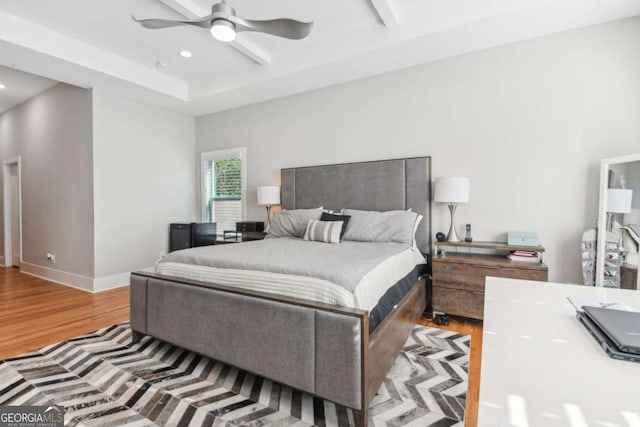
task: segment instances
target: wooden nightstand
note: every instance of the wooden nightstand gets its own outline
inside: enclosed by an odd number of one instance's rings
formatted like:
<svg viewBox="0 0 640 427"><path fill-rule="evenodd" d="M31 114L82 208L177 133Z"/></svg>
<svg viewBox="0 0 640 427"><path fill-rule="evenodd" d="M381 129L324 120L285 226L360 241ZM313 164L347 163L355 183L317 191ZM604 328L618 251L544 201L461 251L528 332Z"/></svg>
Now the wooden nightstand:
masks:
<svg viewBox="0 0 640 427"><path fill-rule="evenodd" d="M540 281L548 281L548 267L541 262L533 263L511 261L505 257L511 251L518 250L535 251L541 255L544 251L542 245L534 248L529 247L509 246L504 243L490 242L462 242L456 243L436 242L436 254L433 258L433 280L432 299L434 315L451 314L477 319L483 319L485 280L487 276L500 277ZM445 256L438 255L438 250L445 248L464 248L465 253L448 251ZM487 250L497 253L490 255L486 254L472 253L479 250Z"/></svg>

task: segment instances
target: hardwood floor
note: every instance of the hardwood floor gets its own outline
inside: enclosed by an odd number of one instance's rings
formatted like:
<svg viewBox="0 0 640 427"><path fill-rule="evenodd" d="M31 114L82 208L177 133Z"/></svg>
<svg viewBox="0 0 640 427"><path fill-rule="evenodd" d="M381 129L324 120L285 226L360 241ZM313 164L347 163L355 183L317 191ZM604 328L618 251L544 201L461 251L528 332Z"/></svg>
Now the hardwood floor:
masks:
<svg viewBox="0 0 640 427"><path fill-rule="evenodd" d="M448 326L440 326L424 318L420 319L419 323L425 326L450 330L465 334L471 335L471 347L467 399L467 405L465 417L465 426L470 427L475 427L477 424L479 393L481 361L481 353L483 332L482 327L483 322L464 318L450 317L450 322Z"/></svg>
<svg viewBox="0 0 640 427"><path fill-rule="evenodd" d="M129 319L129 286L94 294L21 273L17 268L0 268L0 359L35 349Z"/></svg>
<svg viewBox="0 0 640 427"><path fill-rule="evenodd" d="M129 286L93 294L21 273L17 268L0 268L0 359L15 355L74 337L107 326L124 321L129 319ZM439 326L426 319L421 319L419 323L426 326L450 330L471 335L471 347L466 422L466 426L476 426L477 420L482 338L482 322L458 318L450 318L450 324L446 326Z"/></svg>

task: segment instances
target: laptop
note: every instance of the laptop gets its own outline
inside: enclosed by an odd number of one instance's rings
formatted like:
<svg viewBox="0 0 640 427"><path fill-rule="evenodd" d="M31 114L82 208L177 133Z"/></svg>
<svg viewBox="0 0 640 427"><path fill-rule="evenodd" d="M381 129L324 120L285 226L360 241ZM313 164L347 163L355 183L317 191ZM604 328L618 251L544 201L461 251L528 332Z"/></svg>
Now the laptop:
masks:
<svg viewBox="0 0 640 427"><path fill-rule="evenodd" d="M584 312L592 322L597 325L616 346L622 352L627 353L640 354L640 313L600 307L586 306L582 306Z"/></svg>
<svg viewBox="0 0 640 427"><path fill-rule="evenodd" d="M615 359L632 361L636 362L640 362L640 355L632 353L625 353L620 351L615 345L589 317L582 311L577 311L576 316L587 330L596 340L606 352L608 356Z"/></svg>

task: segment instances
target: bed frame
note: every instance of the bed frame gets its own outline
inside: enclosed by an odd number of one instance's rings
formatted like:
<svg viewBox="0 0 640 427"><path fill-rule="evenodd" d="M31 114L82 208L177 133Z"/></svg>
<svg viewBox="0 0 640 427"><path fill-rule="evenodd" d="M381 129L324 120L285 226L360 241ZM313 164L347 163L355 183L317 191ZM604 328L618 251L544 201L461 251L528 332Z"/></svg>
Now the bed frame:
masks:
<svg viewBox="0 0 640 427"><path fill-rule="evenodd" d="M348 308L209 283L173 278L145 272L136 272L131 274L131 323L134 343L149 335L190 350L353 409L355 426L367 426L367 409L370 403L426 305L426 278L422 276L370 335L368 311ZM350 208L380 211L411 208L425 217L417 230L416 243L423 253L430 254L430 157L415 158L286 169L282 170L281 200L284 209L323 207L330 209Z"/></svg>

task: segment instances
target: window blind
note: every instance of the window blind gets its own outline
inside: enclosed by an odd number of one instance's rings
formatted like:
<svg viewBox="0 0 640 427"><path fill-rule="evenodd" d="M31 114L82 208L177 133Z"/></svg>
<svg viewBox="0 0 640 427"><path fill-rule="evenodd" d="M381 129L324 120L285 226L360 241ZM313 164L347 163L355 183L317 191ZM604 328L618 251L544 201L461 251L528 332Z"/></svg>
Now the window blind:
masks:
<svg viewBox="0 0 640 427"><path fill-rule="evenodd" d="M230 230L235 230L235 223L242 220L243 196L244 157L243 151L225 150L218 152L203 153L202 157L203 197L203 221L210 222L217 222L219 231Z"/></svg>

